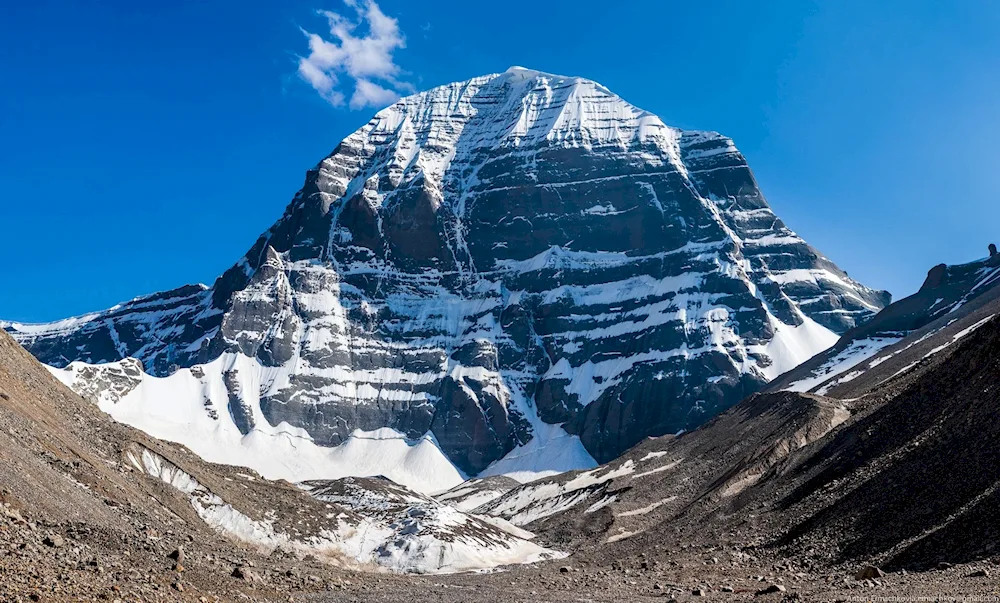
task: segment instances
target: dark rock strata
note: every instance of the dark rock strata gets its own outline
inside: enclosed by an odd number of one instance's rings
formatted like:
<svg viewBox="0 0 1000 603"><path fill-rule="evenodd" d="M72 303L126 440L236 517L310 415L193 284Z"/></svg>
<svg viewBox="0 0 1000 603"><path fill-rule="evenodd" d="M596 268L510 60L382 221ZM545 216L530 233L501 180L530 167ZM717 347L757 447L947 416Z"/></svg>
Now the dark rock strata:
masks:
<svg viewBox="0 0 1000 603"><path fill-rule="evenodd" d="M235 352L252 357L265 367L284 367L287 379L250 396L268 420L303 427L322 445L339 445L353 430L391 427L413 437L431 431L447 455L464 471L473 475L536 435L533 422L564 424L599 462L611 459L646 436L692 428L759 388L791 360L770 356L775 338L817 352L816 332L831 338L866 320L888 302L888 294L859 285L791 231L771 212L744 158L728 139L716 133L677 131L590 81L515 69L411 96L380 112L317 165L278 221L211 288L189 287L141 298L83 319L39 327L8 323L3 326L42 361L60 367L76 359L93 363L138 357L150 374L163 375ZM246 431L253 427L244 392L232 392L232 418Z"/></svg>

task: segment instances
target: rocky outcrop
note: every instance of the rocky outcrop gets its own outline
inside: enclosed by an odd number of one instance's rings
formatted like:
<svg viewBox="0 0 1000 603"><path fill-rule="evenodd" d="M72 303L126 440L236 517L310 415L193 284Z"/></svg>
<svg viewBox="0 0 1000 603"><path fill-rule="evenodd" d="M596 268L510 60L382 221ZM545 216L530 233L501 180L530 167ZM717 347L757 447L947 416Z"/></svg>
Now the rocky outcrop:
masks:
<svg viewBox="0 0 1000 603"><path fill-rule="evenodd" d="M546 423L564 425L597 461L609 460L647 436L692 428L756 390L773 377L819 351L888 303L888 294L862 287L787 228L768 206L745 160L730 139L713 132L678 131L591 81L514 69L410 96L381 111L312 170L283 215L211 288L188 287L131 301L108 311L48 325L3 325L42 361L59 367L76 360L94 363L137 357L156 376L208 362L227 352L254 358L268 377L251 392L232 391L231 417L249 431L256 404L268 422L303 427L320 445L337 446L356 431L391 427L413 439L430 432L450 459L467 474L476 474L541 435Z"/></svg>

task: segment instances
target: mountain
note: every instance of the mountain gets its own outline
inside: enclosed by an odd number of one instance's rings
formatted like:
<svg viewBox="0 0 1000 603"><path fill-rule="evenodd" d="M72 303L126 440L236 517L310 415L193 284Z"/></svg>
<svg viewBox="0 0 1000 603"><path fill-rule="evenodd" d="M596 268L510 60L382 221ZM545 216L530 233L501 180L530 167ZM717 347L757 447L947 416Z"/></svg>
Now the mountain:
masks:
<svg viewBox="0 0 1000 603"><path fill-rule="evenodd" d="M138 298L102 312L42 325L5 322L2 326L64 381L115 416L161 438L184 443L208 460L253 466L266 476L296 480L384 474L426 492L454 485L467 476L510 473L524 477L592 466L616 457L646 437L694 428L862 324L889 302L889 295L856 283L784 225L765 201L743 155L720 133L677 130L592 81L514 68L407 97L374 115L312 170L280 219L212 287L192 286Z"/></svg>

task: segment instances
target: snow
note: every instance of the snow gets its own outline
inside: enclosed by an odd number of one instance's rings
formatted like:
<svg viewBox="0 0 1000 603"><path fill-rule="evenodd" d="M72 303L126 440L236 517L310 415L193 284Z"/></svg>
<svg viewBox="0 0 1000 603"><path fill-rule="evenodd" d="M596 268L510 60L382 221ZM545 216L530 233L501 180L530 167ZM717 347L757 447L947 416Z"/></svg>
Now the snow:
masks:
<svg viewBox="0 0 1000 603"><path fill-rule="evenodd" d="M499 518L486 518L466 513L432 498L420 495L390 483L362 483L355 480L347 480L338 483L311 482L305 486L317 499L345 507L366 518L365 533L355 540L354 556L400 571L423 573L445 573L483 569L510 563L524 563L564 557L564 553L549 550L530 542L534 535Z"/></svg>
<svg viewBox="0 0 1000 603"><path fill-rule="evenodd" d="M497 475L505 475L523 483L537 480L549 476L567 471L594 467L598 464L586 450L578 437L569 434L559 426L537 421L533 425L535 431L534 436L528 443L515 449L480 473L481 477Z"/></svg>
<svg viewBox="0 0 1000 603"><path fill-rule="evenodd" d="M623 464L616 469L611 470L605 473L599 473L601 468L581 473L568 482L564 484L565 489L569 491L585 488L603 483L610 480L630 474L634 472L634 464L632 460L626 460Z"/></svg>
<svg viewBox="0 0 1000 603"><path fill-rule="evenodd" d="M228 395L223 378L224 371L237 367L242 392L258 392L261 384L276 378L273 368L262 367L256 360L241 355L225 354L212 363L197 366L205 377L195 377L191 369L182 369L163 379L143 374L141 383L118 400L103 398L98 405L116 420L137 428L156 438L183 444L207 461L251 468L268 479L283 479L294 482L316 479L334 479L346 476L383 476L420 492L433 492L447 489L465 481L465 476L446 458L431 433L412 441L397 431L387 428L370 431L355 430L345 442L335 447L318 446L305 430L282 423L273 427L264 417L258 404L250 404L254 417L255 428L245 436L239 431L228 409ZM80 371L89 365L74 363L65 369L49 369L58 378L73 389ZM114 370L120 363L103 365ZM216 420L209 415L208 409L215 410Z"/></svg>
<svg viewBox="0 0 1000 603"><path fill-rule="evenodd" d="M522 526L532 522L567 510L588 499L595 488L611 480L634 472L634 463L630 459L615 469L606 466L580 473L565 483L547 482L536 484L528 483L477 509L478 512L503 517L515 525ZM593 503L586 512L592 512L614 501L613 495Z"/></svg>
<svg viewBox="0 0 1000 603"><path fill-rule="evenodd" d="M202 486L197 480L156 453L143 448L141 451L130 450L127 454L128 460L137 468L188 495L191 503L199 516L211 527L230 536L268 551L284 546L291 548L292 540L286 535L277 533L271 522L255 520L238 511Z"/></svg>
<svg viewBox="0 0 1000 603"><path fill-rule="evenodd" d="M865 370L857 370L851 371L830 382L818 389L816 393L819 395L827 395L830 390L834 387L851 381L864 374Z"/></svg>
<svg viewBox="0 0 1000 603"><path fill-rule="evenodd" d="M834 333L803 314L801 315L802 323L796 326L787 325L769 315L775 335L764 347L765 353L772 361L770 365L763 368L762 372L768 380L772 380L832 346L836 343L838 336Z"/></svg>
<svg viewBox="0 0 1000 603"><path fill-rule="evenodd" d="M573 507L577 504L587 499L589 492L585 490L568 491L555 484L546 484L535 487L529 484L501 498L498 505L491 504L486 507L491 515L500 516L517 526L523 526L539 519L563 512Z"/></svg>
<svg viewBox="0 0 1000 603"><path fill-rule="evenodd" d="M609 536L606 542L610 544L611 543L626 539L639 533L642 531L622 531L618 533L610 536Z"/></svg>
<svg viewBox="0 0 1000 603"><path fill-rule="evenodd" d="M790 383L783 389L787 391L807 392L837 376L848 371L868 359L874 356L883 349L900 341L900 337L873 337L853 341L845 348L811 372L809 376ZM845 377L841 382L849 380Z"/></svg>
<svg viewBox="0 0 1000 603"><path fill-rule="evenodd" d="M623 212L618 212L612 203L605 203L592 206L581 211L582 215L615 215Z"/></svg>
<svg viewBox="0 0 1000 603"><path fill-rule="evenodd" d="M450 505L462 511L470 512L498 498L510 490L511 488L503 486L489 486L490 481L482 479L472 479L450 490L435 494L434 499Z"/></svg>
<svg viewBox="0 0 1000 603"><path fill-rule="evenodd" d="M923 358L927 358L947 348L953 344L971 333L993 319L994 315L990 315L982 319L970 326L952 335L951 339L945 343L930 350Z"/></svg>
<svg viewBox="0 0 1000 603"><path fill-rule="evenodd" d="M639 478L674 469L675 467L679 465L682 459L681 459L668 463L647 471L634 474L631 479L637 479Z"/></svg>
<svg viewBox="0 0 1000 603"><path fill-rule="evenodd" d="M664 456L669 453L666 451L655 451L647 454L641 458L639 462L643 462Z"/></svg>
<svg viewBox="0 0 1000 603"><path fill-rule="evenodd" d="M995 267L983 266L977 270L977 275L979 279L959 300L950 306L939 310L939 313L947 314L955 312L975 296L978 290L997 281L1000 277L1000 267ZM972 263L981 263L986 262L984 258Z"/></svg>
<svg viewBox="0 0 1000 603"><path fill-rule="evenodd" d="M829 359L808 376L791 383L784 388L787 391L815 391L820 395L825 395L836 386L849 382L863 374L865 370L873 368L932 337L954 322L953 320L943 327L927 332L904 347L879 356L881 351L901 341L903 336L892 336L872 337L853 341L849 346ZM995 315L990 315L952 335L946 342L932 349L924 355L923 360L942 351L988 322ZM890 378L900 375L919 363L914 362L893 374ZM867 366L860 366L867 361Z"/></svg>
<svg viewBox="0 0 1000 603"><path fill-rule="evenodd" d="M676 499L676 496L671 496L652 503L648 506L618 513L616 517L628 517L648 514L663 505Z"/></svg>
<svg viewBox="0 0 1000 603"><path fill-rule="evenodd" d="M502 530L478 530L464 536L462 529L479 520L450 507L419 496L399 496L408 506L404 520L394 517L387 519L379 514L391 501L373 491L358 490L359 495L350 500L318 496L349 507L361 516L356 524L349 523L343 514L336 517L337 529L325 529L309 537L293 536L276 529L271 519L252 519L210 491L190 475L151 450L128 450L127 458L135 467L186 494L199 517L215 530L269 553L277 549L290 550L300 555L347 556L360 564L371 565L399 572L426 573L448 573L487 569L500 565L528 563L565 557L565 553L550 550L528 541L531 533L492 518L482 524ZM409 516L422 517L422 524Z"/></svg>
<svg viewBox="0 0 1000 603"><path fill-rule="evenodd" d="M617 494L604 497L589 507L584 511L584 514L590 514L608 506L613 503L617 500Z"/></svg>
<svg viewBox="0 0 1000 603"><path fill-rule="evenodd" d="M901 369L894 373L889 379L896 377L905 373L919 364L919 361L915 361L905 366Z"/></svg>
<svg viewBox="0 0 1000 603"><path fill-rule="evenodd" d="M223 374L236 368L240 390L246 394L281 386L284 378L281 368L263 367L254 359L238 354L225 354L211 363L177 371L164 379L141 373L141 383L120 397L107 395L112 391L107 388L99 398L99 407L118 421L135 427L154 437L182 444L207 461L251 468L268 479L283 479L293 482L354 476L383 476L419 492L430 493L451 489L468 478L448 460L431 432L413 441L391 427L371 431L355 430L345 442L335 447L318 446L305 430L283 423L271 426L252 397L247 403L253 414L254 427L246 436L240 432L228 409L229 397ZM488 467L481 475L507 475L523 483L570 470L597 466L578 438L559 427L534 419L534 437ZM48 368L60 381L79 392L90 384L80 373L88 369L120 372L125 361L102 366L76 362L64 369ZM386 379L403 377L384 375Z"/></svg>

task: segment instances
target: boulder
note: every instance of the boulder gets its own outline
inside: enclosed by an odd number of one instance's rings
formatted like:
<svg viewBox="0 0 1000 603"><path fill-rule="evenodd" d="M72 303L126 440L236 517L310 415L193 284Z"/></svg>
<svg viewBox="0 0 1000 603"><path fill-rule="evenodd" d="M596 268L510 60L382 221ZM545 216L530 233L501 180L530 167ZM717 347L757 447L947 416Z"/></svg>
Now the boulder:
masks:
<svg viewBox="0 0 1000 603"><path fill-rule="evenodd" d="M786 592L786 587L783 585L776 584L772 584L767 587L756 592L755 595L764 595L776 593L782 593Z"/></svg>
<svg viewBox="0 0 1000 603"><path fill-rule="evenodd" d="M859 581L884 577L886 573L874 565L869 565L856 572L855 579Z"/></svg>

